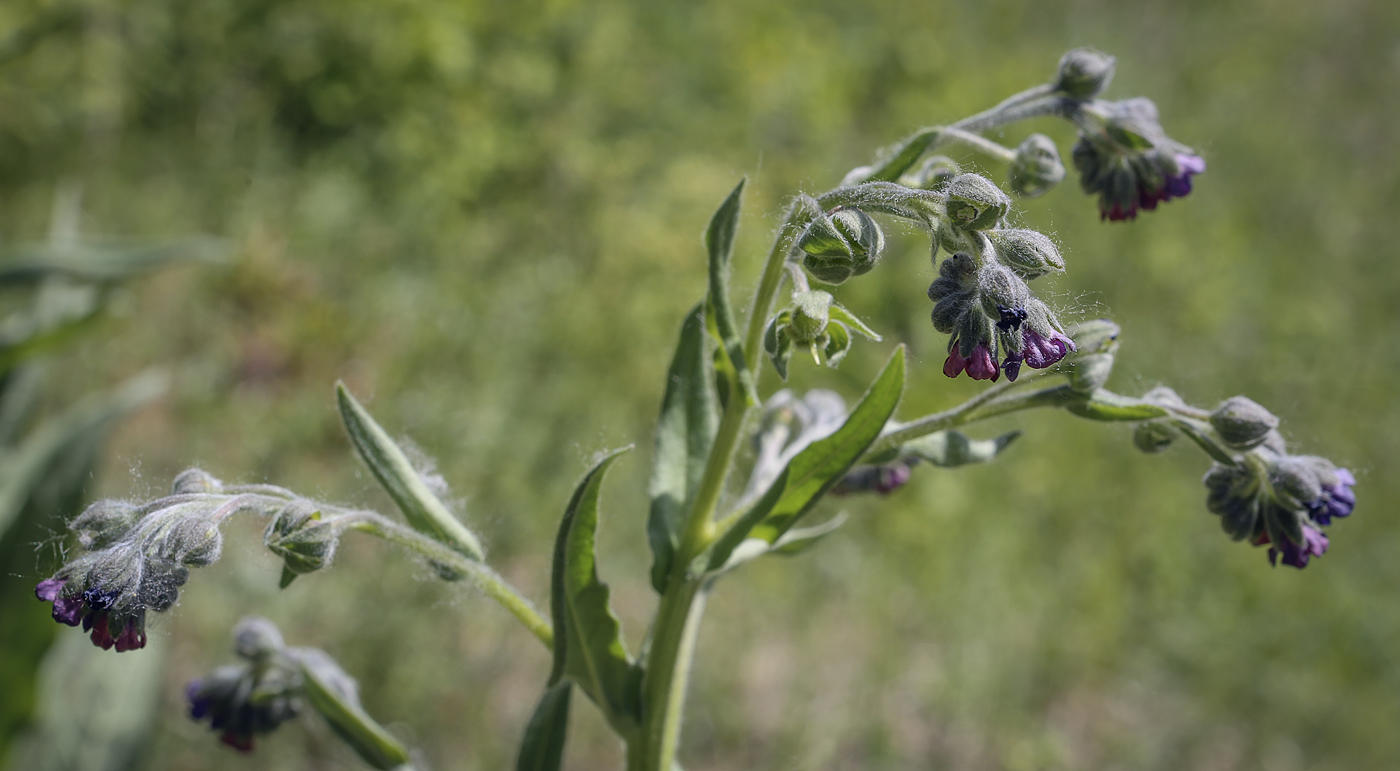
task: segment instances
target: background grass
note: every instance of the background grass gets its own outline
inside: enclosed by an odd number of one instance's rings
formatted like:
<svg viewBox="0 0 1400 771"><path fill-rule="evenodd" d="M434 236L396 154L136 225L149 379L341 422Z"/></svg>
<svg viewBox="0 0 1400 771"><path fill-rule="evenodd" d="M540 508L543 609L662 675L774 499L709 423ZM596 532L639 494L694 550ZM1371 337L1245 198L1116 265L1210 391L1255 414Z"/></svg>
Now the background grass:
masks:
<svg viewBox="0 0 1400 771"><path fill-rule="evenodd" d="M82 186L85 233L146 237L212 232L236 246L226 266L173 268L131 285L116 317L59 360L53 407L155 363L174 368L173 394L120 429L93 495L154 494L190 463L230 480L272 482L336 501L390 507L353 459L336 419L331 383L343 377L385 426L432 456L502 571L542 602L555 520L592 452L634 441L642 449L618 464L605 493L604 570L634 645L652 608L644 528L646 459L665 366L682 315L704 289L700 228L740 175L751 176L736 261L736 293L749 290L786 195L821 190L915 127L954 120L1048 77L1064 49L1089 44L1119 57L1111 98L1153 97L1169 132L1208 158L1195 193L1129 225L1104 224L1073 181L1022 207L1021 221L1059 240L1070 270L1048 286L1071 319L1110 315L1124 327L1113 389L1135 394L1165 382L1199 405L1244 392L1280 414L1293 444L1358 472L1358 514L1332 530L1332 551L1302 572L1268 568L1263 552L1228 542L1204 507L1204 456L1188 447L1150 458L1132 451L1128 431L1053 414L1022 415L984 428L1027 432L995 465L945 473L926 469L888 501L841 501L855 516L845 530L802 558L756 564L721 585L702 633L682 755L688 769L790 768L1113 769L1358 769L1400 764L1399 532L1394 523L1398 348L1400 5L1384 2L883 2L450 2L446 0L225 0L58 3L14 0L0 9L0 235L9 243L43 238L56 187ZM198 574L153 634L167 654L160 720L142 762L147 769L358 767L318 723L278 731L251 758L233 754L182 715L181 683L228 659L227 629L250 611L274 618L292 643L325 647L361 680L366 704L439 769L506 768L547 671L547 656L502 610L374 543L348 541L335 567L277 592L277 562L257 549L258 523L234 524L224 562ZM841 290L838 299L912 352L904 415L951 405L976 391L939 373L943 342L927 323L927 243L892 233L893 251L879 270ZM617 767L622 755L591 708L577 709L568 766ZM794 383L859 392L889 347L862 344L838 373L798 365ZM1036 129L1069 146L1070 128L1049 121L1007 130L1008 145Z"/></svg>

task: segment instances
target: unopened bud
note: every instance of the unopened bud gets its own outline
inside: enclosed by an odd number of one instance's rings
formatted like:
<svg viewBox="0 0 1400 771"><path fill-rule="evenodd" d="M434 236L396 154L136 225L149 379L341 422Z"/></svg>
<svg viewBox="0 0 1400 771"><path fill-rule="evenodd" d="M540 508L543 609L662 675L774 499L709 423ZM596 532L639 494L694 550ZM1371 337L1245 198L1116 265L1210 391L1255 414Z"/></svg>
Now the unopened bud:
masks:
<svg viewBox="0 0 1400 771"><path fill-rule="evenodd" d="M172 483L171 495L192 494L216 494L221 492L223 485L219 480L207 472L197 468L191 468L180 473Z"/></svg>
<svg viewBox="0 0 1400 771"><path fill-rule="evenodd" d="M1270 479L1276 489L1292 497L1297 503L1302 504L1319 500L1322 496L1322 483L1310 460L1305 457L1286 457L1271 465Z"/></svg>
<svg viewBox="0 0 1400 771"><path fill-rule="evenodd" d="M69 524L69 529L77 535L78 543L84 550L95 551L106 547L121 539L140 518L139 507L132 503L116 500L102 500L94 503Z"/></svg>
<svg viewBox="0 0 1400 771"><path fill-rule="evenodd" d="M813 277L826 283L839 284L851 277L864 274L872 268L884 250L884 235L878 224L862 210L842 207L831 214L813 219L797 244L806 254L803 265Z"/></svg>
<svg viewBox="0 0 1400 771"><path fill-rule="evenodd" d="M1079 357L1069 366L1068 383L1071 390L1083 394L1089 394L1104 386L1111 374L1115 358L1113 353L1104 352L1090 354Z"/></svg>
<svg viewBox="0 0 1400 771"><path fill-rule="evenodd" d="M966 230L985 230L993 227L1005 217L1010 208L1010 198L995 184L986 178L976 174L966 173L953 178L948 184L946 210L950 221L954 226Z"/></svg>
<svg viewBox="0 0 1400 771"><path fill-rule="evenodd" d="M234 629L235 651L241 657L254 661L266 658L283 650L285 644L282 636L275 624L267 619L255 616L248 616L240 620Z"/></svg>
<svg viewBox="0 0 1400 771"><path fill-rule="evenodd" d="M264 543L267 548L282 558L288 571L294 574L305 574L324 568L332 559L340 536L339 528L333 523L322 520L320 512L299 501L287 506L272 519L264 532Z"/></svg>
<svg viewBox="0 0 1400 771"><path fill-rule="evenodd" d="M1076 349L1082 355L1115 350L1116 340L1120 332L1120 326L1108 319L1094 319L1080 322L1069 327L1067 333L1075 343Z"/></svg>
<svg viewBox="0 0 1400 771"><path fill-rule="evenodd" d="M1020 229L991 230L986 234L996 250L999 259L1024 279L1030 280L1052 272L1064 272L1064 261L1054 243L1046 236L1036 231Z"/></svg>
<svg viewBox="0 0 1400 771"><path fill-rule="evenodd" d="M1042 134L1032 134L1018 146L1009 168L1009 185L1014 193L1029 198L1037 197L1048 191L1064 179L1066 171L1053 140Z"/></svg>
<svg viewBox="0 0 1400 771"><path fill-rule="evenodd" d="M999 308L1023 308L1028 305L1031 298L1031 292L1022 279L1006 267L994 261L988 260L980 269L977 276L977 286L983 309L989 318L1000 318Z"/></svg>
<svg viewBox="0 0 1400 771"><path fill-rule="evenodd" d="M1159 420L1141 422L1135 427L1133 438L1134 446L1142 452L1150 454L1160 453L1168 448L1175 440L1178 434L1177 430L1166 421Z"/></svg>
<svg viewBox="0 0 1400 771"><path fill-rule="evenodd" d="M831 294L819 289L794 294L789 334L796 343L808 344L820 337L828 326L833 298Z"/></svg>
<svg viewBox="0 0 1400 771"><path fill-rule="evenodd" d="M1078 48L1068 52L1061 58L1054 85L1057 90L1075 99L1090 99L1106 88L1113 77L1116 62L1115 58L1091 48Z"/></svg>
<svg viewBox="0 0 1400 771"><path fill-rule="evenodd" d="M1277 427L1279 419L1258 403L1243 396L1235 396L1221 403L1210 415L1210 422L1225 443L1235 448L1246 449L1259 445L1266 439L1269 432Z"/></svg>
<svg viewBox="0 0 1400 771"><path fill-rule="evenodd" d="M209 565L217 561L221 555L222 539L218 521L206 517L188 516L181 519L172 525L162 540L159 551L161 555L173 561L189 566L200 567Z"/></svg>

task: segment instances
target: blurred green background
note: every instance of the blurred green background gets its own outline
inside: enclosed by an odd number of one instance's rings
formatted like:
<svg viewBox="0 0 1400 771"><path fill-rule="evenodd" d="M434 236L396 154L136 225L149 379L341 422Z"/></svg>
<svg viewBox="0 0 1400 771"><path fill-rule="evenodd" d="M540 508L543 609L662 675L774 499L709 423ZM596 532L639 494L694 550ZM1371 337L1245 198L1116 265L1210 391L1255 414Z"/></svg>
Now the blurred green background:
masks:
<svg viewBox="0 0 1400 771"><path fill-rule="evenodd" d="M1112 388L1134 395L1165 382L1200 406L1243 392L1278 412L1297 451L1325 455L1358 473L1358 512L1331 530L1331 551L1304 571L1269 568L1263 551L1228 542L1204 506L1204 456L1187 446L1153 458L1132 451L1128 429L1033 413L976 429L978 436L1019 427L1026 435L994 464L951 472L921 468L911 486L884 501L842 500L854 520L807 556L756 564L721 584L703 629L681 756L687 769L1350 769L1400 767L1400 532L1394 521L1400 278L1400 5L1382 0L1191 2L733 2L370 0L158 0L67 3L11 0L0 6L0 244L44 240L57 190L82 190L82 233L150 238L205 232L233 245L226 264L173 267L129 283L106 324L55 358L50 411L154 364L172 368L170 395L118 426L90 496L152 496L191 463L229 480L278 483L316 497L389 509L342 437L331 388L342 377L384 425L434 459L501 572L543 602L552 534L561 508L592 452L636 441L605 492L604 573L634 645L653 607L644 534L646 460L666 362L683 313L703 292L702 226L741 174L751 178L736 260L736 295L746 298L786 195L821 190L915 127L958 119L1048 78L1065 49L1089 44L1119 57L1109 98L1153 97L1169 133L1208 159L1195 193L1128 224L1105 224L1073 180L1022 207L1021 221L1061 242L1069 273L1043 282L1071 319L1112 315L1124 328ZM175 610L153 623L150 651L104 657L99 667L162 656L156 723L131 764L145 769L360 768L321 723L285 727L242 757L183 716L182 683L230 659L228 629L255 611L280 623L290 643L324 647L361 680L366 705L438 769L507 768L548 669L548 656L512 619L474 591L435 583L422 565L352 536L332 569L277 591L278 562L258 549L258 522L232 524L223 562L194 576ZM832 373L797 364L794 384L858 394L895 339L912 346L905 417L961 402L975 386L940 375L943 341L929 326L927 242L919 234L898 234L882 267L837 295L885 335ZM566 762L572 768L620 767L622 753L590 706L578 708ZM1007 129L1005 143L1042 130L1068 150L1073 131L1049 119ZM50 623L38 602L7 612L6 629ZM48 574L42 555L5 565L29 584Z"/></svg>

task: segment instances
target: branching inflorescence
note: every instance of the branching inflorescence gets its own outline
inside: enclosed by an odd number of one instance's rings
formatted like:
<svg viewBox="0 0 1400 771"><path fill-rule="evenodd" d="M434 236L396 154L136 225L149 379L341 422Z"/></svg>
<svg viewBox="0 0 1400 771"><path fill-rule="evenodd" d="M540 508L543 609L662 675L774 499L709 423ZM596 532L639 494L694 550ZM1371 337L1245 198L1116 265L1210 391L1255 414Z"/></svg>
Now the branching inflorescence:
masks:
<svg viewBox="0 0 1400 771"><path fill-rule="evenodd" d="M1102 319L1066 325L1030 284L1067 267L1056 244L1042 233L1009 226L1012 198L995 183L932 151L957 144L1008 164L1008 189L1026 199L1059 184L1066 173L1053 140L1035 133L1012 150L982 136L982 132L1034 117L1065 118L1079 131L1072 155L1084 192L1097 196L1102 219L1120 222L1191 191L1191 178L1206 168L1200 156L1166 136L1150 100L1111 102L1096 98L1113 76L1113 57L1082 48L1065 55L1054 78L956 124L921 129L819 196L799 195L786 212L742 330L727 285L744 182L723 202L706 231L710 282L705 296L685 317L669 370L655 441L646 532L655 557L649 580L661 599L641 654L628 649L596 568L595 540L602 478L623 451L608 452L582 480L566 508L555 544L549 621L490 568L476 535L452 515L395 444L342 386L337 397L353 445L403 513L403 524L377 513L334 507L270 485L229 486L196 469L177 477L170 495L144 504L99 501L70 524L81 553L35 589L61 623L83 625L97 645L123 652L145 646L145 614L170 609L190 572L219 558L223 520L242 512L266 518L264 544L284 560L282 585L329 564L345 531L370 534L416 553L445 581L471 580L516 617L553 653L553 666L521 749L519 769L558 769L573 689L590 698L626 745L629 770L668 771L674 767L684 696L704 601L721 576L758 556L799 552L840 527L844 516L810 527L802 520L828 494L891 493L906 484L917 466L954 467L993 460L1018 434L974 440L956 428L1023 409L1050 407L1090 420L1134 424L1134 445L1155 454L1184 436L1210 456L1207 505L1232 539L1268 547L1268 561L1301 568L1328 549L1323 529L1354 510L1354 475L1322 458L1289 454L1274 415L1247 397L1230 398L1211 411L1192 406L1166 386L1132 398L1105 390L1119 345L1117 325ZM955 408L905 421L894 420L906 376L902 345L854 405L832 391L758 393L764 354L785 381L796 349L808 350L817 365L838 366L859 336L879 343L881 335L835 300L834 289L877 268L888 244L876 216L907 220L929 234L936 277L928 289L933 327L948 336L943 375L991 381L981 393ZM225 742L241 750L310 703L374 766L388 769L408 762L403 748L360 709L352 681L319 650L287 648L270 622L249 619L236 633L243 665L222 668L190 685L191 715L210 720ZM738 448L747 440L755 448L746 483L738 489ZM789 300L772 311L786 280Z"/></svg>

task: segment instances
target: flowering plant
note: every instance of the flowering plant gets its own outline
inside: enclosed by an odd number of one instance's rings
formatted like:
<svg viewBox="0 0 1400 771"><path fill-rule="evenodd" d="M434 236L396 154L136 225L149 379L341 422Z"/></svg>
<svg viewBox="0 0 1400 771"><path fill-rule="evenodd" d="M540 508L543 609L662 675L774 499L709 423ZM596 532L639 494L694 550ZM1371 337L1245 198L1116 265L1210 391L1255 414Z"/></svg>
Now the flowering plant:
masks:
<svg viewBox="0 0 1400 771"><path fill-rule="evenodd" d="M80 553L35 589L60 623L83 626L97 646L126 652L146 645L145 617L170 609L191 572L220 558L224 520L245 512L265 518L264 545L283 560L282 587L331 563L343 535L354 530L417 553L444 581L470 581L514 616L552 653L553 663L519 753L519 769L559 768L574 689L588 698L626 745L626 766L634 771L674 769L686 690L705 602L720 579L747 561L807 549L842 525L841 515L813 525L806 520L826 495L891 494L923 463L948 468L994 460L1017 436L971 439L958 428L1031 408L1057 408L1089 421L1133 423L1135 447L1155 454L1184 436L1210 456L1207 505L1232 539L1268 547L1268 560L1301 569L1328 548L1322 529L1353 510L1355 477L1325 459L1290 454L1273 413L1246 397L1232 397L1211 410L1193 406L1164 386L1134 398L1106 390L1119 344L1119 327L1104 319L1068 324L1030 285L1067 267L1052 238L1010 225L1013 198L996 183L933 151L958 144L1007 164L1010 193L1030 199L1057 185L1067 174L1053 140L1036 133L1013 150L982 135L1010 123L1047 116L1069 120L1080 133L1072 154L1084 192L1097 196L1102 219L1121 222L1187 193L1206 163L1166 134L1150 100L1099 100L1113 73L1113 58L1082 48L1065 54L1053 79L957 123L919 130L820 195L797 195L786 212L742 324L730 296L729 280L744 181L723 201L704 234L709 267L707 293L684 317L667 376L655 439L646 532L653 556L649 580L660 601L642 646L629 648L596 565L603 477L628 447L599 456L567 502L554 545L549 609L541 613L489 565L478 535L457 518L404 452L342 384L336 389L340 413L355 450L401 511L403 520L320 502L274 485L230 485L197 468L181 473L168 496L141 503L100 501L70 523ZM878 343L883 337L835 298L836 287L878 268L887 244L879 216L911 224L929 235L935 277L928 289L933 327L948 336L943 375L991 381L978 395L951 410L896 420L906 374L902 344L853 406L831 390L759 392L765 357L785 380L798 350L808 350L817 366L838 367L859 336ZM288 647L270 621L248 618L234 632L242 662L192 682L187 693L193 718L208 719L225 743L241 750L310 705L374 768L411 766L411 752L362 708L353 680L321 650ZM739 450L754 447L752 464Z"/></svg>

